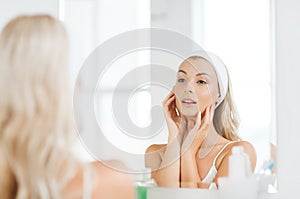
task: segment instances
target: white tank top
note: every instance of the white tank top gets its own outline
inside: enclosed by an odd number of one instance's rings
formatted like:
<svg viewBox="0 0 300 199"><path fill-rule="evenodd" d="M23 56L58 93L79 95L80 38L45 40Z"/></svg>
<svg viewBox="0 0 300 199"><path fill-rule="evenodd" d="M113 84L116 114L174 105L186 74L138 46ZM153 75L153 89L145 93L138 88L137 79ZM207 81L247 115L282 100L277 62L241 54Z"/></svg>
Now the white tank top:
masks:
<svg viewBox="0 0 300 199"><path fill-rule="evenodd" d="M236 142L238 141L233 141L226 143L217 154L214 159L213 162L213 163L207 174L203 179L202 182L204 183L211 184L213 181L218 171L217 170L215 165L216 161L219 156L224 150L226 147L232 143Z"/></svg>

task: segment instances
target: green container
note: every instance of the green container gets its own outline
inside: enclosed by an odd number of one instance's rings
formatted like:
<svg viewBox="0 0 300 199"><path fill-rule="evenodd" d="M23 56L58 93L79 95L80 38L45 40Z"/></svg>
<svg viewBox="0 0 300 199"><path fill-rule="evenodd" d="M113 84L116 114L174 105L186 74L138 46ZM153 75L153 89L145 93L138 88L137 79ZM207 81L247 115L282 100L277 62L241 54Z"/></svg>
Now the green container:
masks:
<svg viewBox="0 0 300 199"><path fill-rule="evenodd" d="M157 187L157 185L154 179L151 178L151 170L150 168L146 168L144 169L143 169L139 180L135 182L136 198L137 199L147 199L147 189L150 187Z"/></svg>
<svg viewBox="0 0 300 199"><path fill-rule="evenodd" d="M141 186L137 186L136 189L136 199L147 199L147 187Z"/></svg>

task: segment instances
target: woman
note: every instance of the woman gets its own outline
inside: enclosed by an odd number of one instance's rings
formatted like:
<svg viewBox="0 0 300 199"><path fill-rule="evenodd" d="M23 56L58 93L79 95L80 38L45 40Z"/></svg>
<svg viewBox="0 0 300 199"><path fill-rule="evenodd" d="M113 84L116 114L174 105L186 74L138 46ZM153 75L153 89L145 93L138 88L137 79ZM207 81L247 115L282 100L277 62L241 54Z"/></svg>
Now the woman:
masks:
<svg viewBox="0 0 300 199"><path fill-rule="evenodd" d="M252 145L245 141L240 140L236 133L238 128L239 123L237 113L232 98L229 78L226 67L220 59L215 54L203 52L196 56L192 56L182 62L178 70L176 83L172 91L166 98L163 103L168 131L168 144L152 145L146 150L146 167L153 168L152 176L157 182L159 186L172 187L209 188L213 183L218 184L218 178L224 176L228 176L228 158L231 154L231 148L234 146L242 146L245 152L249 155L252 171L254 171L256 162L256 154Z"/></svg>
<svg viewBox="0 0 300 199"><path fill-rule="evenodd" d="M100 163L84 164L73 157L70 151L71 139L73 135L71 90L69 84L68 51L68 41L65 29L59 21L47 15L37 15L35 16L23 16L15 18L6 25L0 35L0 139L0 188L1 198L6 199L20 198L25 199L41 198L46 199L69 198L133 198L132 180L128 176L110 169Z"/></svg>

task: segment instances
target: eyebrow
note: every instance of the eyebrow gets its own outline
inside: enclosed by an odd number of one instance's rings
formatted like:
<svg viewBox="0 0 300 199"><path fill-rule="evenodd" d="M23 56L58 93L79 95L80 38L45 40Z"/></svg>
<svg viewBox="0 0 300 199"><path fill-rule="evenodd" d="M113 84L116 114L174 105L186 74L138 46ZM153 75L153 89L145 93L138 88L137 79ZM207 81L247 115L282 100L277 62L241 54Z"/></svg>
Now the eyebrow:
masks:
<svg viewBox="0 0 300 199"><path fill-rule="evenodd" d="M187 74L187 72L183 70L179 70L178 73L181 72L185 74Z"/></svg>
<svg viewBox="0 0 300 199"><path fill-rule="evenodd" d="M204 75L211 76L209 74L205 73L200 73L196 74L196 76L200 76ZM183 70L180 69L178 72L178 73L181 72L187 75L187 72Z"/></svg>

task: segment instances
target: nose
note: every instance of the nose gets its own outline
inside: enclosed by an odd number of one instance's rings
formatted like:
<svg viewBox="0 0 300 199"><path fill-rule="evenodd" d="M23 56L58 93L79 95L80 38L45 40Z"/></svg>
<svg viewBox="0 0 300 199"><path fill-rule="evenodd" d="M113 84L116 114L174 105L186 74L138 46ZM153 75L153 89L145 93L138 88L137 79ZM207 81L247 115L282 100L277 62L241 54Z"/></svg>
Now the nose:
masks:
<svg viewBox="0 0 300 199"><path fill-rule="evenodd" d="M193 88L191 84L189 83L188 83L184 91L186 93L193 93Z"/></svg>
<svg viewBox="0 0 300 199"><path fill-rule="evenodd" d="M183 92L188 93L192 93L192 90L186 90Z"/></svg>

